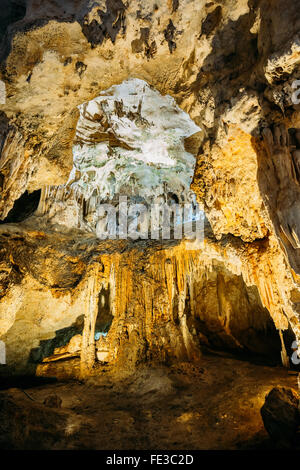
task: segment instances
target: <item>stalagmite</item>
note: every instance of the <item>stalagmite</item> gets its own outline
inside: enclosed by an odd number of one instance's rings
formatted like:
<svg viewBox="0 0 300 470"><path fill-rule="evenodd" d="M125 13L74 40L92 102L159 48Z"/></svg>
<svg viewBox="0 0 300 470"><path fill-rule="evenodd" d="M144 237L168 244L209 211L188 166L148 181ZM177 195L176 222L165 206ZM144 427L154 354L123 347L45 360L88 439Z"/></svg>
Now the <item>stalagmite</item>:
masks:
<svg viewBox="0 0 300 470"><path fill-rule="evenodd" d="M98 301L99 283L98 278L99 266L97 262L89 268L86 283L86 296L85 301L84 324L82 339L80 363L80 377L83 378L91 372L95 362L95 324L98 312Z"/></svg>

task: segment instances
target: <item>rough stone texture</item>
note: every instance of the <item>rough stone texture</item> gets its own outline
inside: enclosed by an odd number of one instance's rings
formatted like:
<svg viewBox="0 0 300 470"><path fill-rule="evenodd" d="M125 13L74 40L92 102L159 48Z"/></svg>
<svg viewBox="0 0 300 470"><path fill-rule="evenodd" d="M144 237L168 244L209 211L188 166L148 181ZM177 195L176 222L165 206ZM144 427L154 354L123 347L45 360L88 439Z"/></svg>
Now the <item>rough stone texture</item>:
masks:
<svg viewBox="0 0 300 470"><path fill-rule="evenodd" d="M0 367L6 383L22 374L35 374L37 380L80 378L81 382L41 387L29 391L15 390L0 393L0 448L132 448L132 443L138 448L240 448L266 438L259 410L269 389L261 415L275 446L293 446L299 423L298 398L291 389L297 381L283 369L260 367L224 357L225 352L273 364L288 363L283 341L300 340L300 188L300 105L294 102L300 95L294 81L300 78L300 11L296 0L144 0L3 0L0 28L0 101L6 95L6 104L0 104L0 340L5 343L7 364ZM133 198L159 196L166 191L166 199L192 193L205 213L204 242L127 240L99 241L94 232L97 195L105 196L103 188L121 193L127 176L137 176L137 159L152 175L160 175L150 190L139 177L130 181L130 194ZM91 168L99 156L99 144L109 169L118 153L125 173L118 174L118 186L111 175ZM113 98L115 90L134 82L146 85L147 92L137 91L136 102ZM153 107L143 108L145 95L157 96ZM176 173L161 172L163 164L177 167ZM90 160L81 156L97 155Z"/></svg>
<svg viewBox="0 0 300 470"><path fill-rule="evenodd" d="M281 387L276 387L271 390L266 397L264 405L261 409L261 413L265 427L271 437L279 446L286 447L291 447L296 444L296 434L300 424L299 408L299 399L297 394L294 390Z"/></svg>

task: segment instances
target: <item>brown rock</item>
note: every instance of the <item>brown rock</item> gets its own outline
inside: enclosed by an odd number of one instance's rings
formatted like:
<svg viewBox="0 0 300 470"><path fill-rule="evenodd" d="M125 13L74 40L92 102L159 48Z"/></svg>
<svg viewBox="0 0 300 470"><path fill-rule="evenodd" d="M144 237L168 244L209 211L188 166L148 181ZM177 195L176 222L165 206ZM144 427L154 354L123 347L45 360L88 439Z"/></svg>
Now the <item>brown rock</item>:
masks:
<svg viewBox="0 0 300 470"><path fill-rule="evenodd" d="M59 396L55 394L50 394L52 395L47 396L44 401L43 404L48 407L51 408L61 408L62 404L62 400Z"/></svg>
<svg viewBox="0 0 300 470"><path fill-rule="evenodd" d="M265 403L261 409L261 413L265 427L271 438L279 447L290 447L295 444L296 434L300 423L299 408L298 410L299 400L298 396L294 390L283 387L275 387L266 395Z"/></svg>

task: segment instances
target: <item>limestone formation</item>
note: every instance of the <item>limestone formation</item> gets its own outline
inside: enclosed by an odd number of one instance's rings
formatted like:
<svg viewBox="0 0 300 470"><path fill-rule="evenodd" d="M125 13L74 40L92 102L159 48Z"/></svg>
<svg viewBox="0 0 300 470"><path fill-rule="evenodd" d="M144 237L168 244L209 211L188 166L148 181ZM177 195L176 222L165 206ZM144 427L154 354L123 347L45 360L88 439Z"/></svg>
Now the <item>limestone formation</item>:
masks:
<svg viewBox="0 0 300 470"><path fill-rule="evenodd" d="M167 0L94 0L3 0L5 13L0 21L0 341L5 343L6 364L0 364L0 375L27 374L48 377L89 379L105 375L119 379L133 373L142 364L173 364L179 361L199 361L204 351L219 350L246 357L258 356L289 367L291 342L300 340L300 14L297 0ZM100 208L107 203L120 221L120 197L125 195L136 211L125 213L131 237L124 236L124 226L114 227L114 218L108 222ZM166 215L158 223L149 208L162 203L169 205L172 220L169 237L163 237ZM190 240L187 234L199 222L202 228L200 240ZM188 205L193 211L178 215L174 207ZM187 229L183 236L175 236L181 222ZM107 232L115 234L109 240L99 235ZM150 235L151 222L155 227L155 237Z"/></svg>

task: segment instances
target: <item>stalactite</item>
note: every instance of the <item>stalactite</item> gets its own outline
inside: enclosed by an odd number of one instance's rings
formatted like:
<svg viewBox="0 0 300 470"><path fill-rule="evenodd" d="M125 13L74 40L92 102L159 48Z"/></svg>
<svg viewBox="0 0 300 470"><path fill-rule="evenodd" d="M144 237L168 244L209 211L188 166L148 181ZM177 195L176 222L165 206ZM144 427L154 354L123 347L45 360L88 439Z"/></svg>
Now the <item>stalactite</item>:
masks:
<svg viewBox="0 0 300 470"><path fill-rule="evenodd" d="M249 286L256 285L263 305L268 307L278 329L284 324L282 318L290 315L285 304L285 315L280 311L278 299L282 297L284 293L278 291L275 281L270 289L270 268L267 263L258 270L256 264L246 266L242 264L235 266L235 274L230 274L234 270L231 264L233 260L211 246L203 250L186 250L184 241L176 246L153 252L145 259L143 250L135 249L122 253L118 252L100 254L99 260L88 269L85 280L84 326L81 356L81 377L91 374L95 360L95 346L94 333L98 309L97 300L101 288L110 289L110 310L113 320L105 342L107 348L106 361L113 367L120 369L133 367L138 357L154 361L163 361L174 358L185 360L197 359L200 354L199 341L193 321L207 322L207 328L226 338L233 348L243 349L243 344L237 336L236 329L247 330L252 324L253 312L241 311L228 296L227 284L233 282L239 288L241 275ZM261 313L255 314L255 328L265 332L267 317L257 302L256 307ZM219 302L219 309L215 303L215 298L209 297L214 305L211 314L204 297L209 294L210 285L215 291L215 295ZM217 282L218 275L226 277L227 281ZM203 289L208 289L203 296ZM233 325L234 315L237 319ZM249 298L245 308L249 306ZM236 275L236 281L231 277Z"/></svg>
<svg viewBox="0 0 300 470"><path fill-rule="evenodd" d="M282 330L279 330L279 334L281 343L282 350L281 348L281 357L282 363L284 367L289 368L289 357L288 357L284 341L282 333Z"/></svg>

